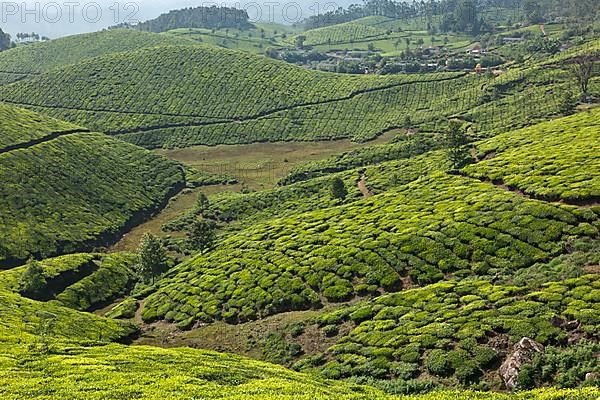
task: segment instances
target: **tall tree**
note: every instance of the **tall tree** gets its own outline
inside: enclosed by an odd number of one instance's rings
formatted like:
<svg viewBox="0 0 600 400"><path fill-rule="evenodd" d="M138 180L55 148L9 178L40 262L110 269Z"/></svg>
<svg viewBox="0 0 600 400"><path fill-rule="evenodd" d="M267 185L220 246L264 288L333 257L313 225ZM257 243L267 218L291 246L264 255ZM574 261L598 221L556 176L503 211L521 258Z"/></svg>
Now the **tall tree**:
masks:
<svg viewBox="0 0 600 400"><path fill-rule="evenodd" d="M216 237L216 225L214 221L202 218L195 220L190 227L187 233L187 243L190 250L203 252L213 247Z"/></svg>
<svg viewBox="0 0 600 400"><path fill-rule="evenodd" d="M586 101L589 93L589 80L598 73L598 65L597 63L600 59L600 51L579 56L573 60L572 69L574 75L581 93L582 101Z"/></svg>
<svg viewBox="0 0 600 400"><path fill-rule="evenodd" d="M467 145L469 142L465 129L463 127L463 122L459 120L448 120L448 128L445 134L444 140L447 147L447 156L454 168L459 168L465 165L468 161L470 157Z"/></svg>
<svg viewBox="0 0 600 400"><path fill-rule="evenodd" d="M348 192L344 183L340 178L334 178L332 182L331 183L331 194L333 198L342 201L346 198Z"/></svg>
<svg viewBox="0 0 600 400"><path fill-rule="evenodd" d="M148 232L143 236L138 249L138 258L137 271L139 276L143 282L154 281L155 277L166 271L168 266L168 258L166 253L161 244L159 238Z"/></svg>

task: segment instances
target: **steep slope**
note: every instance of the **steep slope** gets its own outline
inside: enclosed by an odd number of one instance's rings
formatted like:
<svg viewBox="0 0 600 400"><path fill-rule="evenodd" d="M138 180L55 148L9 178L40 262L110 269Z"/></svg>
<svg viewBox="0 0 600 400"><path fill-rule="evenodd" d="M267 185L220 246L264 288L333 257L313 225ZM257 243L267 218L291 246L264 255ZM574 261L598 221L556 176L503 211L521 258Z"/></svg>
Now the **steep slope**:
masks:
<svg viewBox="0 0 600 400"><path fill-rule="evenodd" d="M10 110L11 106L2 106L3 110L15 118L0 120L0 130L6 133L4 151L0 153L0 196L3 200L0 210L0 265L4 267L12 265L33 255L42 256L74 251L81 248L106 244L117 238L125 227L142 220L144 216L155 210L184 184L183 172L178 164L136 147L97 133L90 133L83 129L61 130L72 126L29 112Z"/></svg>
<svg viewBox="0 0 600 400"><path fill-rule="evenodd" d="M171 36L155 34L133 30L110 30L98 32L71 36L15 48L0 54L0 83L8 83L36 75L54 68L79 62L83 60L102 55L120 52L126 52L146 47L151 47L161 45L188 44L193 45L194 43L183 38L176 38Z"/></svg>

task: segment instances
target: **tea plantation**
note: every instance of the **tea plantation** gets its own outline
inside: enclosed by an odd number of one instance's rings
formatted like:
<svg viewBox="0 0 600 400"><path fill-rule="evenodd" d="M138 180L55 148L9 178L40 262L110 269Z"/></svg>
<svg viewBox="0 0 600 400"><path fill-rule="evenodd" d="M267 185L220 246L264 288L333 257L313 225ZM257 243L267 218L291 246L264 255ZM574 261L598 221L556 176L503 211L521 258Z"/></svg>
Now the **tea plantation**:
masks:
<svg viewBox="0 0 600 400"><path fill-rule="evenodd" d="M537 198L552 200L563 200L567 202L598 201L600 197L600 180L597 175L600 170L600 109L595 109L571 117L549 122L501 135L483 143L478 148L479 157L484 160L468 167L464 170L468 175L501 183Z"/></svg>
<svg viewBox="0 0 600 400"><path fill-rule="evenodd" d="M201 45L165 45L121 53L104 55L52 70L0 88L0 99L99 131L117 135L126 140L145 147L183 147L198 144L230 144L269 141L351 139L361 141L371 139L392 128L402 126L410 115L413 126L437 133L445 128L446 118L460 116L472 122L478 134L489 136L560 112L560 90L571 86L569 74L555 66L529 66L494 78L476 74L452 73L387 75L358 75L322 73L247 53ZM592 79L591 88L596 91L597 81Z"/></svg>
<svg viewBox="0 0 600 400"><path fill-rule="evenodd" d="M248 228L227 239L206 256L199 256L177 267L156 292L149 297L143 312L144 319L164 318L187 326L196 321L224 320L234 322L252 319L278 312L319 307L324 300L336 302L350 299L357 295L400 290L406 281L421 285L436 282L450 275L460 276L505 274L561 253L566 236L595 236L598 232L598 216L594 211L557 206L526 199L488 184L441 173L435 173L372 198L340 207L302 214L285 219L274 219Z"/></svg>
<svg viewBox="0 0 600 400"><path fill-rule="evenodd" d="M183 186L185 178L178 164L144 150L97 133L88 133L79 129L70 134L52 135L55 129L64 129L72 126L3 105L11 119L3 120L9 142L25 144L16 149L0 153L0 176L3 183L0 189L0 196L3 200L0 210L0 266L10 266L33 255L42 257L106 244L117 238L124 228L157 209L167 199Z"/></svg>
<svg viewBox="0 0 600 400"><path fill-rule="evenodd" d="M0 104L0 129L3 133L0 137L0 153L4 153L12 149L26 145L30 142L42 139L50 135L65 132L84 129L63 121L58 120L48 117L23 109L3 104Z"/></svg>
<svg viewBox="0 0 600 400"><path fill-rule="evenodd" d="M455 379L464 384L478 382L488 370L493 369L498 357L503 357L512 344L524 337L529 337L543 344L566 344L570 337L583 336L598 342L600 315L599 293L600 281L598 275L588 275L559 282L546 283L537 291L525 286L494 285L488 281L448 281L431 285L421 289L406 290L396 294L380 297L372 301L359 303L316 319L318 324L329 331L348 320L357 326L328 350L335 360L321 367L326 376L333 377L355 375L381 379L391 376L406 380L414 378L426 372L440 379ZM583 382L585 373L595 369L594 358L591 353L588 359L580 359L581 369L577 371L574 384ZM577 320L582 324L571 330L565 327L567 321ZM593 352L598 350L598 346L589 345ZM310 359L299 364L310 364Z"/></svg>
<svg viewBox="0 0 600 400"><path fill-rule="evenodd" d="M56 301L41 302L23 297L17 293L19 282L27 267L22 267L0 273L0 281L4 283L0 290L0 384L0 397L7 398L69 399L76 398L96 399L138 397L152 399L164 398L181 399L199 396L203 398L262 399L414 399L431 400L492 398L490 394L443 392L420 396L400 397L389 395L370 387L293 372L282 367L231 355L192 349L164 349L142 346L127 346L107 343L116 340L122 340L135 330L131 325L73 310ZM102 265L96 272L66 288L57 298L83 283L106 268L121 263L121 270L126 270L131 257L127 255L76 254L42 261L43 275L48 281L80 269L92 260ZM569 398L586 400L598 395L598 390L592 388L578 391L550 389L511 396L496 394L493 398L511 400L530 398L551 399Z"/></svg>
<svg viewBox="0 0 600 400"><path fill-rule="evenodd" d="M134 30L107 30L99 32L70 36L42 43L36 43L25 46L20 46L0 54L0 71L1 83L10 83L25 78L29 78L58 67L72 64L101 55L130 51L146 47L152 47L162 45L193 45L194 42L173 37Z"/></svg>

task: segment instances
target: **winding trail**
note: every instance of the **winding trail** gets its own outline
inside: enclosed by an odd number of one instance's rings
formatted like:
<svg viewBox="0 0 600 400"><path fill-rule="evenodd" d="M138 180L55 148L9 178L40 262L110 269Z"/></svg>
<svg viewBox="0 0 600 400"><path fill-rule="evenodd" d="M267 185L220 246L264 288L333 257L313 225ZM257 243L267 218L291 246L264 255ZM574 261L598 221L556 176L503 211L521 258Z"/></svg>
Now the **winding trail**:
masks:
<svg viewBox="0 0 600 400"><path fill-rule="evenodd" d="M467 174L461 171L456 174L467 178L479 180L479 181L493 185L500 189L514 193L517 195L528 199L541 201L549 203L561 204L575 206L583 208L591 208L600 206L600 198L596 197L592 197L585 199L577 200L561 199L557 197L541 196L527 193L520 188L508 185L499 179L495 180L491 180L486 177L475 177Z"/></svg>
<svg viewBox="0 0 600 400"><path fill-rule="evenodd" d="M367 178L365 174L366 173L362 173L358 181L357 182L357 186L360 191L363 195L364 198L369 198L373 196L373 194L368 188L366 184L366 180Z"/></svg>

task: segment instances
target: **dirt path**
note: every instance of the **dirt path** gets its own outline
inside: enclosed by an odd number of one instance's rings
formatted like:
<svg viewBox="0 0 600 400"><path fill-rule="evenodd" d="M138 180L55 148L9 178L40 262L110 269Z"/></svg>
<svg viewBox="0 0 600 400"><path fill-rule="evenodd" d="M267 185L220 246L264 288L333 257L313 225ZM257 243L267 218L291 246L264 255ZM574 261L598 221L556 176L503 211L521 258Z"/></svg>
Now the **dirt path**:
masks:
<svg viewBox="0 0 600 400"><path fill-rule="evenodd" d="M588 208L600 206L600 199L592 197L593 198L582 200L568 200L555 198L551 198L529 194L518 188L506 184L502 181L498 180L493 181L485 177L479 178L473 177L461 172L459 175L467 178L476 179L482 182L490 184L500 189L514 193L519 196L529 199L547 202L548 203L561 204L575 206L583 208Z"/></svg>
<svg viewBox="0 0 600 400"><path fill-rule="evenodd" d="M357 182L357 186L360 191L363 195L364 198L369 198L374 195L373 194L369 189L366 184L366 175L363 173L360 178Z"/></svg>

